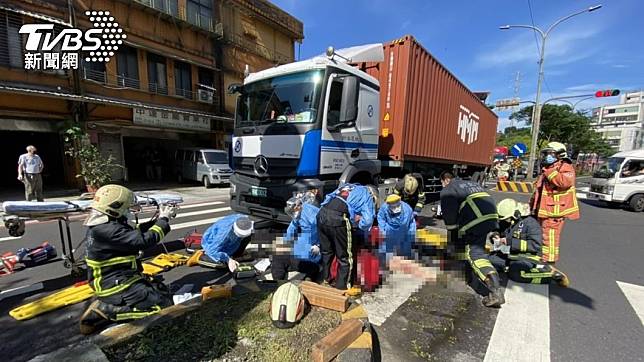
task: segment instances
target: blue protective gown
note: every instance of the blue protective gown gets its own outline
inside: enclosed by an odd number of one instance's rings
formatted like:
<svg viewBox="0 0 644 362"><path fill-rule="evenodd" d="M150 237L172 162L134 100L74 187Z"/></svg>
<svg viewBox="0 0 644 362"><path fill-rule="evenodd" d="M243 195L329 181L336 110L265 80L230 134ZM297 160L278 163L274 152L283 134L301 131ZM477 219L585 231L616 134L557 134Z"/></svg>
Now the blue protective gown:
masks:
<svg viewBox="0 0 644 362"><path fill-rule="evenodd" d="M202 238L202 248L207 256L218 262L226 263L232 254L236 252L240 245L242 239L235 234L233 226L237 219L247 216L240 214L231 214L217 221L206 230Z"/></svg>
<svg viewBox="0 0 644 362"><path fill-rule="evenodd" d="M286 241L294 241L294 246L293 251L294 257L301 260L315 263L319 263L321 256L319 252L317 255L311 254L311 247L315 245L319 246L319 241L316 217L319 211L317 207L308 203L303 203L300 217L291 221L284 237Z"/></svg>
<svg viewBox="0 0 644 362"><path fill-rule="evenodd" d="M365 233L371 229L373 223L375 210L375 206L372 195L365 186L355 184L351 184L353 187L346 201L348 208L352 225L357 227ZM346 184L341 186L333 192L327 195L321 206L328 204L334 197L339 196L339 192L342 187L346 186ZM361 221L356 225L354 218L356 214L361 215Z"/></svg>
<svg viewBox="0 0 644 362"><path fill-rule="evenodd" d="M379 251L384 254L393 254L401 256L411 256L411 250L412 244L415 239L416 229L416 223L413 214L413 210L406 202L401 202L402 210L398 215L393 215L390 211L387 205L380 208L378 215L378 225L380 232L383 236L383 241L380 246Z"/></svg>

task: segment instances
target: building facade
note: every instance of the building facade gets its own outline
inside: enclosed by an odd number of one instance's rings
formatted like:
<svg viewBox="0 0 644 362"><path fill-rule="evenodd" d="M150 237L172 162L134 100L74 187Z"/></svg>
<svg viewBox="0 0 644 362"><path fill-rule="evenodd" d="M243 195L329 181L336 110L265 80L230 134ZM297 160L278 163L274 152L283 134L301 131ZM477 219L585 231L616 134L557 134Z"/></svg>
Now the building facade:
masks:
<svg viewBox="0 0 644 362"><path fill-rule="evenodd" d="M601 134L613 148L617 152L644 148L644 91L638 92L629 92L620 96L620 103L618 104L604 106L593 109L591 123L595 131Z"/></svg>
<svg viewBox="0 0 644 362"><path fill-rule="evenodd" d="M258 70L274 65L277 53L286 55L281 61L288 62L294 59L294 42L303 37L290 34L286 37L284 28L265 20L260 11L265 8L285 17L286 21L300 23L268 2L259 0L234 2L202 0L11 0L0 3L0 136L8 147L8 155L0 167L15 170L17 158L27 144L35 144L46 165L44 176L46 185L78 186L76 162L64 155L62 132L72 124L78 124L88 131L91 140L106 155L110 153L122 167L114 171L114 180L137 181L145 179L145 166L150 163L149 155L152 150L161 155L163 180L174 179L173 171L175 150L181 147L195 146L223 149L228 148L233 124L234 100L225 96L226 84L240 81L240 64L249 64L250 69ZM43 31L43 45L74 28L86 31L106 24L97 24L94 10L109 16L113 24L102 33L110 51L105 53L80 50L77 68L55 69L34 66L32 53L26 49L28 34L18 32L24 24L53 24L53 30ZM241 33L247 47L239 45L243 41L230 34L226 38L222 16L225 11L242 14L256 25L255 47ZM0 182L3 186L17 185L12 172L3 172ZM48 53L60 52L66 44L62 41L40 55L49 60ZM230 31L242 29L231 24ZM45 38L44 32L51 32L51 38Z"/></svg>

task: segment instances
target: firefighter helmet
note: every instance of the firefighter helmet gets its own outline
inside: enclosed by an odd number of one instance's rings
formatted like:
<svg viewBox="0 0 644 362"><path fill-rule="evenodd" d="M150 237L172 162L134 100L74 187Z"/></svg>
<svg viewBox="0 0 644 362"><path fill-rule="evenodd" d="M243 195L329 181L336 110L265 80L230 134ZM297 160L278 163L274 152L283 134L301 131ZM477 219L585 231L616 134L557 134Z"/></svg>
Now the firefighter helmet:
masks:
<svg viewBox="0 0 644 362"><path fill-rule="evenodd" d="M98 189L95 194L91 206L94 211L85 224L89 226L96 225L107 222L109 220L106 216L118 219L127 215L129 208L136 204L136 198L133 192L127 188L119 185L112 185L114 184L104 186Z"/></svg>
<svg viewBox="0 0 644 362"><path fill-rule="evenodd" d="M408 174L403 177L404 186L404 192L409 195L411 195L415 193L418 187L418 183L417 179L413 176L409 174Z"/></svg>
<svg viewBox="0 0 644 362"><path fill-rule="evenodd" d="M506 220L512 217L517 218L520 213L518 206L519 206L515 200L507 198L500 201L497 205L497 212L500 220Z"/></svg>

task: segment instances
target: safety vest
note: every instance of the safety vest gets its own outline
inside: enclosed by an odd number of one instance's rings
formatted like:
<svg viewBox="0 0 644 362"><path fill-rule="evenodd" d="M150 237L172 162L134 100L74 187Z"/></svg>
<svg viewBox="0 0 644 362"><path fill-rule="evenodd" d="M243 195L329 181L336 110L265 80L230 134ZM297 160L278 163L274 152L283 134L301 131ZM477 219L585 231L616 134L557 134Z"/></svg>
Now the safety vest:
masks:
<svg viewBox="0 0 644 362"><path fill-rule="evenodd" d="M539 177L536 183L535 191L535 195L532 206L539 218L561 218L578 219L580 216L575 186L576 179L574 167L568 163L560 161L544 171Z"/></svg>
<svg viewBox="0 0 644 362"><path fill-rule="evenodd" d="M129 256L122 256L100 261L86 259L86 263L91 269L89 284L95 292L96 296L101 297L107 297L125 291L133 284L142 279L141 275L138 271L138 266L136 256L133 255ZM109 269L132 270L132 276L124 280L119 280L113 276L109 278L103 277L111 270Z"/></svg>
<svg viewBox="0 0 644 362"><path fill-rule="evenodd" d="M475 217L462 225L459 226L458 234L461 236L465 235L467 231L471 229L477 225L483 222L491 220L498 221L498 215L496 212L492 213L483 213L477 204L477 200L485 197L489 198L491 196L485 192L478 192L468 195L463 202L459 205L459 215L463 215L464 209L469 208Z"/></svg>

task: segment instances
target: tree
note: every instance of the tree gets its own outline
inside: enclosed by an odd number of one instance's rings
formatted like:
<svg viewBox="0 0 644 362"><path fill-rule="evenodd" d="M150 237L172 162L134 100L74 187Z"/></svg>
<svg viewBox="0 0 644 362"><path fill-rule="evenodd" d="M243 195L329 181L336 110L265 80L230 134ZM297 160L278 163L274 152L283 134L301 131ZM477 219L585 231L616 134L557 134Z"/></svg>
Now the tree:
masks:
<svg viewBox="0 0 644 362"><path fill-rule="evenodd" d="M508 127L503 131L505 132L497 137L497 145L503 146L510 147L518 143L522 143L526 145L530 146L531 138L531 128L522 128L518 129L515 127Z"/></svg>
<svg viewBox="0 0 644 362"><path fill-rule="evenodd" d="M79 126L73 126L65 130L65 153L70 156L76 159L80 162L80 173L75 177L84 179L89 191L95 191L102 186L112 182L111 174L113 169L121 166L115 163L115 160L111 154L107 157L102 156L98 148L89 142L89 137Z"/></svg>
<svg viewBox="0 0 644 362"><path fill-rule="evenodd" d="M560 142L565 144L572 148L572 157L580 152L589 153L596 153L603 156L610 155L613 151L600 134L591 129L590 118L579 112L574 112L570 106L566 105L553 105L547 104L542 107L540 127L537 144L540 150L547 142L554 141ZM531 125L532 110L534 106L528 106L511 115L510 119L525 123Z"/></svg>

